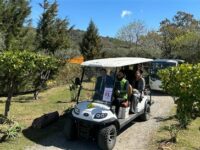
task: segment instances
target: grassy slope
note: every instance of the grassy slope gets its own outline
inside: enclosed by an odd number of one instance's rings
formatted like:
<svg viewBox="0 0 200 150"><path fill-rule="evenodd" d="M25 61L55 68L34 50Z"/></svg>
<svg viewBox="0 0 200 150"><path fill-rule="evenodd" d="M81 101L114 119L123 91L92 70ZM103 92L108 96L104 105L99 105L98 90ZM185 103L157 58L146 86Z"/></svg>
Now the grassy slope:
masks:
<svg viewBox="0 0 200 150"><path fill-rule="evenodd" d="M166 147L170 147L165 149L178 150L200 150L200 118L195 119L197 120L192 121L192 123L187 127L189 128L185 130L181 130L178 135L178 141L176 144L172 144L166 145ZM159 141L168 140L170 139L170 135L169 132L163 129L164 126L168 126L172 124L176 124L177 123L174 117L168 117L170 118L165 120L161 123L161 126L159 130L152 136L152 140L150 146L150 150L155 150L157 149L159 145ZM174 116L175 114L175 109L173 109L171 113L171 116Z"/></svg>
<svg viewBox="0 0 200 150"><path fill-rule="evenodd" d="M23 129L25 129L29 127L34 119L46 113L54 111L59 111L60 114L62 114L64 110L65 110L72 105L74 104L70 102L69 103L70 98L70 94L66 87L62 86L62 87L53 88L41 93L39 97L39 100L33 100L33 95L29 95L14 97L12 101L12 104L10 110L10 117L19 122L23 127ZM24 149L25 146L30 145L31 145L46 136L53 133L54 132L62 129L62 118L60 121L49 127L44 129L36 130L31 129L24 132L26 134L22 134L21 133L20 138L6 142L0 144L0 149L6 149L11 150L9 149L17 150ZM3 113L4 111L4 98L2 99L1 97L0 112Z"/></svg>

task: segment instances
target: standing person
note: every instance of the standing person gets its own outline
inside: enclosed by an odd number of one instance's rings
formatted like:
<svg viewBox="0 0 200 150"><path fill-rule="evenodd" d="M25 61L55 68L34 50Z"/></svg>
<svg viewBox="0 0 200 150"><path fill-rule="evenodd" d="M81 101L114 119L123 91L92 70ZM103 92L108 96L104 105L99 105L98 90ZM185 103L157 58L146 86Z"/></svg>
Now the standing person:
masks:
<svg viewBox="0 0 200 150"><path fill-rule="evenodd" d="M115 84L114 93L115 91L114 98L115 96L113 103L114 106L115 104L116 108L116 114L118 114L119 108L122 103L124 103L128 102L128 88L129 84L128 80L125 79L125 74L123 70L120 70L117 75L117 79Z"/></svg>
<svg viewBox="0 0 200 150"><path fill-rule="evenodd" d="M113 85L113 81L112 76L111 78L108 74L107 76L107 72L105 68L101 68L103 69L100 69L100 75L97 79L95 87L95 93L93 98L95 99L102 100L105 87L112 87Z"/></svg>

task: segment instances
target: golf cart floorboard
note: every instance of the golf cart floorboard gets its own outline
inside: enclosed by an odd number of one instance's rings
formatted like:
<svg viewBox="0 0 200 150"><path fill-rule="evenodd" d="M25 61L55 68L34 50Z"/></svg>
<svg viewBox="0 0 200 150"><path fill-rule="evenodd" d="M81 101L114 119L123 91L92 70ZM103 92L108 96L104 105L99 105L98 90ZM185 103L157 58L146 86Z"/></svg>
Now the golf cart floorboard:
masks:
<svg viewBox="0 0 200 150"><path fill-rule="evenodd" d="M120 126L120 128L122 128L131 122L141 114L139 113L135 114L129 114L129 117L124 119L118 119Z"/></svg>

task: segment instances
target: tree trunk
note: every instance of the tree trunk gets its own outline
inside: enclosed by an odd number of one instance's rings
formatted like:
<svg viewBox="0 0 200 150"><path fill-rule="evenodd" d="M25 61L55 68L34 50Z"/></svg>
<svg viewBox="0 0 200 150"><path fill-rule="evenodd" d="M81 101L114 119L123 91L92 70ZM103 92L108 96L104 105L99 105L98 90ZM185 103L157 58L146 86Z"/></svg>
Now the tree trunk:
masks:
<svg viewBox="0 0 200 150"><path fill-rule="evenodd" d="M9 110L10 110L10 106L13 93L13 89L11 89L8 94L8 95L5 105L5 110L4 114L7 118L8 114Z"/></svg>
<svg viewBox="0 0 200 150"><path fill-rule="evenodd" d="M39 91L37 89L34 93L34 99L37 100L38 100Z"/></svg>

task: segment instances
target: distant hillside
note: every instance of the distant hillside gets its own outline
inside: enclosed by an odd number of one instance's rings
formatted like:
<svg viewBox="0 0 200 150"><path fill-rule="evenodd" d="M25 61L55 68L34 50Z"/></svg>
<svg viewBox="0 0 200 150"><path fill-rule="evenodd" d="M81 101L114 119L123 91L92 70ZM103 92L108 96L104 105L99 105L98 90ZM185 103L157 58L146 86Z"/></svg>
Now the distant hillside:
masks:
<svg viewBox="0 0 200 150"><path fill-rule="evenodd" d="M126 42L116 39L117 38L105 37L101 36L103 47L103 51L106 52L106 57L116 56L120 55L119 56L123 55L120 53L123 51L129 51L130 49L130 44L129 44ZM85 31L80 30L76 29L78 30L72 30L70 33L71 45L72 49L77 50L79 50L79 44L82 40L83 36L85 32Z"/></svg>

